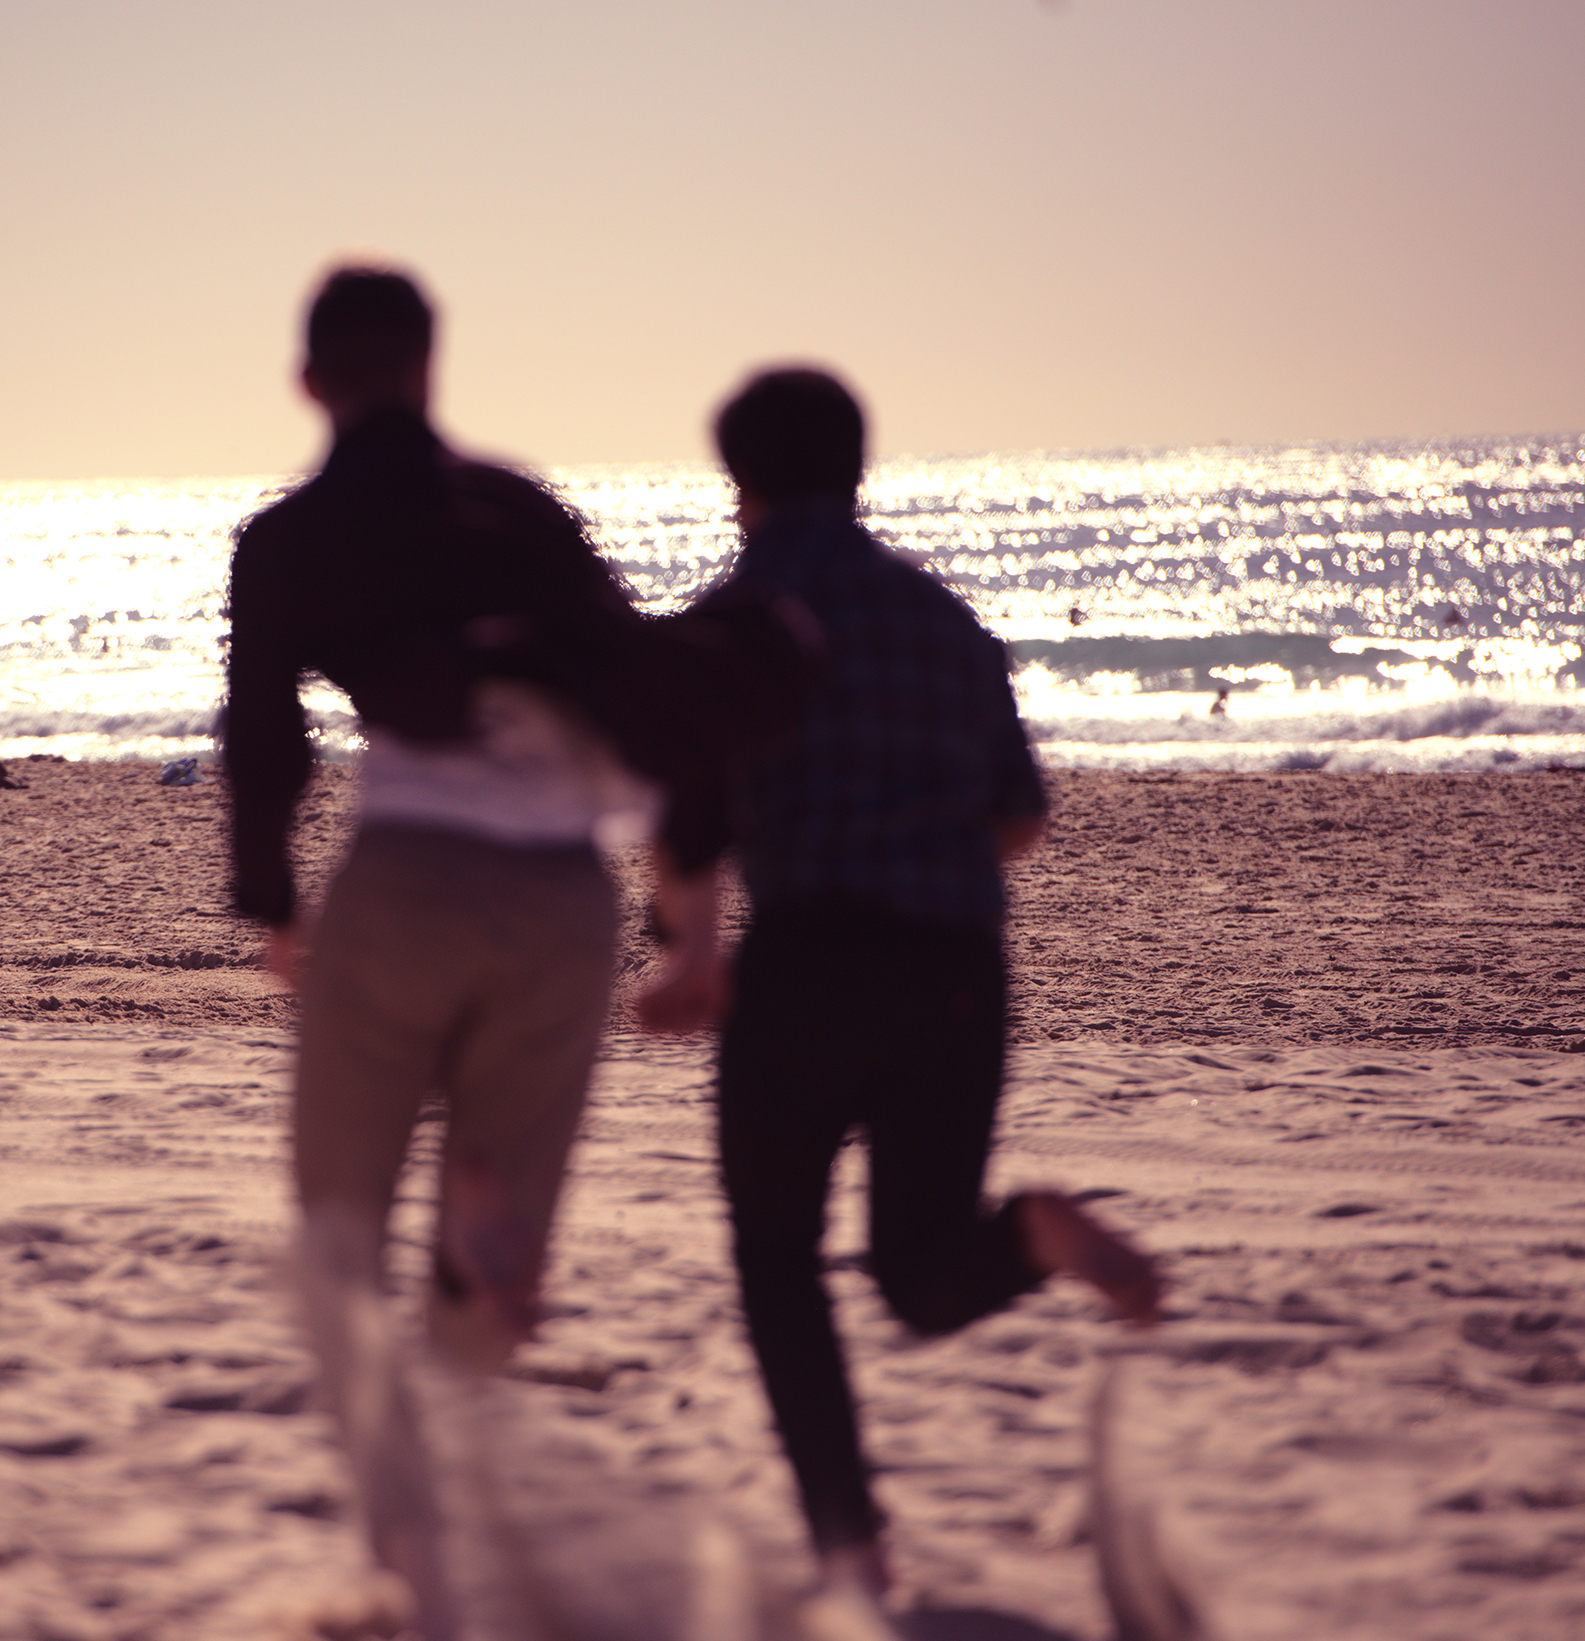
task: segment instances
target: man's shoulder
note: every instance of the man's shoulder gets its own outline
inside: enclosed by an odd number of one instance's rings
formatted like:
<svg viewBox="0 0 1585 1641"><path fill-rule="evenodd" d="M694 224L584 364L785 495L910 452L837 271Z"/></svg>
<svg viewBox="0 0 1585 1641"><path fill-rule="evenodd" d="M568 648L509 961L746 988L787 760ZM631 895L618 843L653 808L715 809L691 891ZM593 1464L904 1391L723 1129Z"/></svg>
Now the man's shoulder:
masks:
<svg viewBox="0 0 1585 1641"><path fill-rule="evenodd" d="M260 551L296 540L311 526L322 505L322 485L318 474L299 481L242 520L235 529L234 538L238 551Z"/></svg>
<svg viewBox="0 0 1585 1641"><path fill-rule="evenodd" d="M447 449L444 469L449 484L456 490L497 500L504 504L515 503L532 507L548 504L564 509L566 505L551 483L526 468Z"/></svg>
<svg viewBox="0 0 1585 1641"><path fill-rule="evenodd" d="M998 641L987 631L963 595L923 563L872 536L868 537L875 551L867 557L866 576L880 596L894 603L898 610L946 631L958 633L966 643L999 647Z"/></svg>
<svg viewBox="0 0 1585 1641"><path fill-rule="evenodd" d="M445 472L450 491L463 510L481 522L493 521L498 527L549 530L564 536L587 534L587 522L550 482L524 469L449 452Z"/></svg>

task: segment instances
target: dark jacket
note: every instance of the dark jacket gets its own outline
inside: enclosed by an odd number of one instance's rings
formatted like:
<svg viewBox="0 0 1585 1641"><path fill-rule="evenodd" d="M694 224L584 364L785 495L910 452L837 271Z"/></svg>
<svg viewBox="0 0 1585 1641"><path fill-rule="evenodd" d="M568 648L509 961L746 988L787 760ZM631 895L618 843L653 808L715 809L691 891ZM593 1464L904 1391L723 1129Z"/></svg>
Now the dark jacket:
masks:
<svg viewBox="0 0 1585 1641"><path fill-rule="evenodd" d="M638 612L574 515L545 488L526 477L451 453L418 414L391 409L339 437L321 474L245 524L231 566L229 685L224 742L233 790L234 899L238 912L280 925L293 915L293 887L285 848L291 812L313 762L297 685L304 673L317 672L347 692L362 719L416 741L443 744L465 738L472 685L482 676L514 677L555 690L606 733L632 768L662 782L691 779L730 760L789 708L803 665L798 639L764 596L739 597L706 617L651 619Z"/></svg>

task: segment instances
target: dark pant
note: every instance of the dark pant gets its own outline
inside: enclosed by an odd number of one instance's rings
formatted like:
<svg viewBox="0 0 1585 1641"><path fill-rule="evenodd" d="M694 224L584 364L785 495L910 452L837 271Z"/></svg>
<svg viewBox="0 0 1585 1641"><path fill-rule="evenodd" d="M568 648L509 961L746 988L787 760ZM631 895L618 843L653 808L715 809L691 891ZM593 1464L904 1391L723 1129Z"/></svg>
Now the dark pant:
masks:
<svg viewBox="0 0 1585 1641"><path fill-rule="evenodd" d="M946 1333L1003 1306L1039 1279L1023 1258L1010 1205L987 1214L979 1197L1002 1071L1005 981L998 941L987 931L908 920L851 902L823 901L757 913L740 952L733 1011L723 1032L720 1065L721 1150L746 1316L771 1403L819 1549L872 1539L881 1520L869 1493L844 1363L821 1277L819 1249L830 1165L850 1126L866 1126L871 1150L871 1269L894 1313L921 1333Z"/></svg>

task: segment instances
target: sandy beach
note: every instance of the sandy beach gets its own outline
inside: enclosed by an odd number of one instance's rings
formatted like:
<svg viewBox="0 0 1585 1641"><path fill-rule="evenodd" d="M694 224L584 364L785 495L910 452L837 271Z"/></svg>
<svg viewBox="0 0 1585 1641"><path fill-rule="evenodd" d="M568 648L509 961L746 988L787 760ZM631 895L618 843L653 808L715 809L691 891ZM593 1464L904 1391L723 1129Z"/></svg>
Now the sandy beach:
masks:
<svg viewBox="0 0 1585 1641"><path fill-rule="evenodd" d="M1119 1045L1393 1043L1426 1048L1492 1045L1571 1048L1585 1042L1585 771L1522 774L1065 775L1052 781L1054 815L1044 845L1011 872L1008 946L1012 975L1012 1042L1028 1044L1097 1037ZM227 912L223 777L190 787L160 787L147 765L14 761L9 771L25 788L0 790L0 846L6 866L0 949L0 1020L289 1027L292 1007L254 966L255 939ZM301 806L297 843L305 899L313 900L345 843L354 789L348 766L324 766ZM628 915L613 1024L659 955L642 930L646 888L641 854L618 860Z"/></svg>
<svg viewBox="0 0 1585 1641"><path fill-rule="evenodd" d="M1567 1641L1585 1629L1585 1160L1574 1148L1585 1114L1585 776L1517 775L1069 776L1046 844L1013 875L1014 1048L992 1187L1060 1182L1162 1253L1173 1283L1165 1325L1144 1335L1105 1320L1086 1292L1060 1283L952 1339L921 1345L887 1320L861 1267L859 1148L844 1152L829 1249L916 1641L1108 1641L1089 1511L1090 1405L1103 1373L1116 1374L1118 1467L1227 1641ZM282 1167L292 1007L253 966L253 938L225 912L224 781L161 789L150 766L19 761L0 797L0 1157L0 1641L187 1641L289 1636L357 1584L361 1556L339 1459L293 1324L278 1265L291 1220ZM504 1540L554 1566L611 1637L682 1633L666 1568L728 1529L773 1593L808 1577L796 1516L740 1329L712 1161L707 1044L647 1042L627 1025L624 1000L658 959L641 932L642 864L619 862L629 917L616 1006L559 1227L544 1336L464 1408L429 1393L439 1446L459 1457L457 1515L486 1585ZM305 882L321 883L345 837L351 778L329 767L306 799L301 842ZM424 1126L404 1192L392 1284L405 1304L417 1284L434 1128Z"/></svg>

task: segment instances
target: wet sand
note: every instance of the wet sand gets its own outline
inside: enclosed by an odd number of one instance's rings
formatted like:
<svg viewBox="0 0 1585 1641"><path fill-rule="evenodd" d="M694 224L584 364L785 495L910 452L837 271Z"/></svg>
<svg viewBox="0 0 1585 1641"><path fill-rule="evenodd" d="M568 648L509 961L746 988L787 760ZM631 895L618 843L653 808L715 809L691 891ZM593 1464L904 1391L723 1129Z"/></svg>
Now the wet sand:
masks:
<svg viewBox="0 0 1585 1641"><path fill-rule="evenodd" d="M1122 1467L1227 1638L1560 1641L1585 1631L1585 1174L1574 1134L1585 1125L1585 783L1558 776L1067 778L1050 840L1018 873L1010 932L1018 1021L993 1187L1061 1182L1162 1253L1174 1280L1167 1323L1146 1336L1107 1322L1085 1292L1059 1284L953 1339L920 1345L889 1323L861 1269L860 1150L844 1152L829 1249L904 1587L922 1641L1109 1637L1086 1508L1090 1398L1104 1365L1123 1357ZM0 1638L173 1641L278 1635L356 1583L361 1562L341 1467L275 1269L291 1219L281 1171L291 1011L253 968L250 937L224 915L220 784L161 790L147 767L16 763L27 789L0 792L0 1162ZM708 1049L640 1040L617 1011L578 1151L551 1272L552 1320L483 1404L495 1498L476 1474L456 1505L544 1544L620 1633L670 1633L647 1545L684 1543L681 1523L727 1522L775 1589L807 1577L793 1506L740 1331L711 1158ZM424 1127L401 1209L394 1286L409 1298L418 1282L434 1128ZM331 769L310 798L304 866L321 878L344 832L347 779ZM633 928L622 961L629 988L656 958ZM570 1541L565 1499L576 1501L589 1545ZM642 904L642 874L628 862L625 895Z"/></svg>

